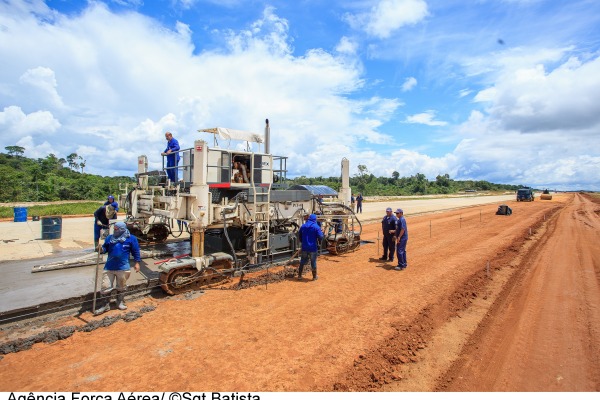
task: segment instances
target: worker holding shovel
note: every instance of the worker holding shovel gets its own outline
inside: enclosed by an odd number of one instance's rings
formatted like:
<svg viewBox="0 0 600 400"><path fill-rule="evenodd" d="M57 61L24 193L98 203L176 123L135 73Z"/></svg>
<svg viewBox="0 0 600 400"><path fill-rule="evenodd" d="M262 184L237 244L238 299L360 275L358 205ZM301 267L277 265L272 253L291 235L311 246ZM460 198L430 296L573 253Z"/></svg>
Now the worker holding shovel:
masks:
<svg viewBox="0 0 600 400"><path fill-rule="evenodd" d="M99 253L108 253L107 261L104 267L104 274L100 294L107 296L105 305L94 311L94 314L98 315L110 310L110 295L114 289L117 291L117 302L119 310L127 310L124 300L125 292L127 288L127 281L130 275L130 264L129 257L133 256L135 263L134 268L136 272L140 272L140 264L141 258L138 240L134 235L131 235L124 222L117 222L114 226L114 233L106 238L104 243L99 248Z"/></svg>

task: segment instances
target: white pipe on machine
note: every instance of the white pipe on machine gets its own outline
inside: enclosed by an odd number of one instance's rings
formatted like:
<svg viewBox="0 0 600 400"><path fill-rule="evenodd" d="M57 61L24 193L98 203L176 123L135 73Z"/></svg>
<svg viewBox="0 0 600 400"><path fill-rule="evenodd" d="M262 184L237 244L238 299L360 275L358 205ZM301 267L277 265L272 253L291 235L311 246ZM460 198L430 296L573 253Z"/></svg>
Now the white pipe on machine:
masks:
<svg viewBox="0 0 600 400"><path fill-rule="evenodd" d="M351 206L351 189L349 183L349 161L347 158L343 158L341 162L341 187L338 195L338 199L346 206Z"/></svg>

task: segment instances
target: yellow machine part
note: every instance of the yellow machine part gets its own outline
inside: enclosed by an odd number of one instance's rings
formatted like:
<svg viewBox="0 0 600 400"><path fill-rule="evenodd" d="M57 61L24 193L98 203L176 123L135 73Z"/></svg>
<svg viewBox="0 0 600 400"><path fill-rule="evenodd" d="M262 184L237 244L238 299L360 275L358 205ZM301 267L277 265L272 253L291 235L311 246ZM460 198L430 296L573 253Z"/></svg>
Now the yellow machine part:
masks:
<svg viewBox="0 0 600 400"><path fill-rule="evenodd" d="M552 195L550 194L541 194L540 197L541 200L550 200L552 199Z"/></svg>

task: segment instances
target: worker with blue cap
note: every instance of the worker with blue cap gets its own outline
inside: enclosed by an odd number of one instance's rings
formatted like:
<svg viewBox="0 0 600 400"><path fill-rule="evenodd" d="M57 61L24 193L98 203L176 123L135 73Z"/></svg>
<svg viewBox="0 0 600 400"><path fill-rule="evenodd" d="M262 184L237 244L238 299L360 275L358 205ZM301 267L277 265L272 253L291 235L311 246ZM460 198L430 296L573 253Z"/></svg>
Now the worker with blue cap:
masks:
<svg viewBox="0 0 600 400"><path fill-rule="evenodd" d="M388 207L386 210L386 215L382 218L383 246L383 256L379 259L383 261L388 261L388 252L389 254L389 261L393 262L394 258L395 247L394 244L394 234L396 229L396 225L397 219L392 213L392 208Z"/></svg>
<svg viewBox="0 0 600 400"><path fill-rule="evenodd" d="M180 153L179 155L180 147L178 141L174 138L171 132L166 132L165 137L167 141L167 146L161 155L166 157L166 171L171 185L175 185L178 180L178 171L177 166L180 160Z"/></svg>
<svg viewBox="0 0 600 400"><path fill-rule="evenodd" d="M109 205L113 207L114 211L114 215L110 218L112 219L116 219L117 217L117 213L119 209L119 207L118 202L116 202L114 197L112 194L107 197L107 201L104 203L104 207L105 206Z"/></svg>
<svg viewBox="0 0 600 400"><path fill-rule="evenodd" d="M403 214L403 210L399 207L395 212L397 218L396 229L394 235L397 242L396 248L398 261L398 265L394 269L400 271L406 269L407 267L406 247L408 239L408 233L406 221Z"/></svg>
<svg viewBox="0 0 600 400"><path fill-rule="evenodd" d="M303 224L299 230L299 237L301 244L301 258L299 268L298 279L302 279L302 275L304 266L310 259L313 280L318 280L317 269L317 258L319 246L319 242L325 237L320 227L317 222L317 218L316 214L310 214L306 222Z"/></svg>
<svg viewBox="0 0 600 400"><path fill-rule="evenodd" d="M113 219L116 214L114 207L110 205L104 205L98 208L94 213L94 246L96 251L98 251L99 242L101 238L106 237L103 235L107 234L108 230L110 227L110 219Z"/></svg>
<svg viewBox="0 0 600 400"><path fill-rule="evenodd" d="M124 222L117 222L114 226L113 234L108 236L100 248L100 252L108 254L106 263L104 267L104 271L101 294L107 296L107 300L105 305L94 311L96 315L104 313L110 309L110 295L114 289L117 291L117 305L120 310L127 310L124 300L125 292L127 288L127 281L130 276L130 256L133 256L135 263L134 268L136 272L140 271L141 254L138 239L130 233Z"/></svg>

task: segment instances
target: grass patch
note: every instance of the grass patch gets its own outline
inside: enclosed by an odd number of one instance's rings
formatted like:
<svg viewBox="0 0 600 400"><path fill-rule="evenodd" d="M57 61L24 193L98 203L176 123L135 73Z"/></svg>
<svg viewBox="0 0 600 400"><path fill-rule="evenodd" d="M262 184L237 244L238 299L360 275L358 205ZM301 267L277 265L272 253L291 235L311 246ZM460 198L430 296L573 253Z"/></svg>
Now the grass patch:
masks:
<svg viewBox="0 0 600 400"><path fill-rule="evenodd" d="M100 202L77 202L75 203L66 203L42 205L35 205L27 207L27 215L30 219L31 216L52 216L75 215L88 215L92 216L95 211L104 203ZM0 207L0 218L14 218L14 207L6 207Z"/></svg>

